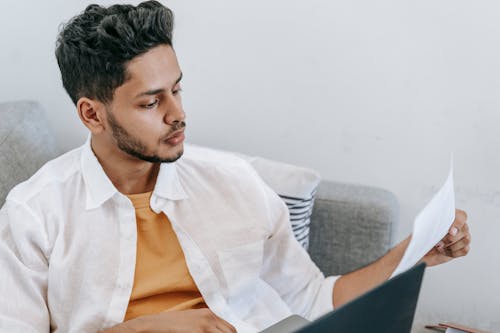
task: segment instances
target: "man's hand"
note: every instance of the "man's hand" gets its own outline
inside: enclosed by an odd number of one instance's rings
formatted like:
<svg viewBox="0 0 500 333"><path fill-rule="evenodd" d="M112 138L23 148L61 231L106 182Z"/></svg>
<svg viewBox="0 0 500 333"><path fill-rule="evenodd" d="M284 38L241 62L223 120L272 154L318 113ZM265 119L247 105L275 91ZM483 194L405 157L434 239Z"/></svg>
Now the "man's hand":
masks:
<svg viewBox="0 0 500 333"><path fill-rule="evenodd" d="M144 333L150 332L161 333L237 333L236 329L230 324L217 316L209 309L193 309L195 310L173 311L163 312L158 314L143 316L123 323L101 332L102 333Z"/></svg>
<svg viewBox="0 0 500 333"><path fill-rule="evenodd" d="M467 215L464 211L456 209L455 219L447 235L431 250L421 259L429 266L433 266L447 262L455 258L467 255L470 249L471 237L467 223Z"/></svg>
<svg viewBox="0 0 500 333"><path fill-rule="evenodd" d="M332 297L334 306L337 307L349 301L388 279L401 260L404 253L411 239L410 235L393 248L385 255L373 263L355 271L341 276L335 283ZM451 260L454 258L464 256L469 252L471 238L468 226L466 222L467 216L465 212L460 210L456 210L455 219L447 235L429 252L421 259L429 266L437 265Z"/></svg>

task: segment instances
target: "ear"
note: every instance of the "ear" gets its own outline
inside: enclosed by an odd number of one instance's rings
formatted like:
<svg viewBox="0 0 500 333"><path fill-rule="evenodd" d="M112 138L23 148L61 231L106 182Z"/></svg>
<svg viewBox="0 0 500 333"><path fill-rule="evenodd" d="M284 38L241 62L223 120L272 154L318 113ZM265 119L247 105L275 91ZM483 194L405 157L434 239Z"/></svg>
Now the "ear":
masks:
<svg viewBox="0 0 500 333"><path fill-rule="evenodd" d="M88 97L83 97L78 100L77 105L77 111L80 118L83 124L90 130L92 134L98 134L104 131L106 127L105 118L105 105L101 102L87 98Z"/></svg>

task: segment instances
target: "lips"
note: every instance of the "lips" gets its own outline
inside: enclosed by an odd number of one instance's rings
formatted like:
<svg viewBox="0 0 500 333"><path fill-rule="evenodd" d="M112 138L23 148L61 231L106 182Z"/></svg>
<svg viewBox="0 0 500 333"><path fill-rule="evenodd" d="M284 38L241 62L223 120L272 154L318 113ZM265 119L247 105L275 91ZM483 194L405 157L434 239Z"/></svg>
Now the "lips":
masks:
<svg viewBox="0 0 500 333"><path fill-rule="evenodd" d="M183 142L185 138L184 131L184 130L176 132L175 133L165 139L164 142L165 142L171 145L177 145Z"/></svg>

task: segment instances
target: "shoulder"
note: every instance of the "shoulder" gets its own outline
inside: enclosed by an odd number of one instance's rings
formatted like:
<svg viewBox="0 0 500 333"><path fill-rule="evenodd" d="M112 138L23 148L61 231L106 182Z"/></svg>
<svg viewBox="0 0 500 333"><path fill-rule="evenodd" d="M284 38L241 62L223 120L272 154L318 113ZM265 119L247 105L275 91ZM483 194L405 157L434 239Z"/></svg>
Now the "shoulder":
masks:
<svg viewBox="0 0 500 333"><path fill-rule="evenodd" d="M219 166L229 165L232 166L248 167L249 165L247 161L237 154L235 153L220 150L194 145L190 144L186 144L184 153L183 160L189 163L196 163L211 164Z"/></svg>
<svg viewBox="0 0 500 333"><path fill-rule="evenodd" d="M68 195L78 184L73 181L78 174L81 156L78 148L46 163L30 178L14 187L7 196L6 201L0 212L0 227L3 231L2 241L17 242L20 255L27 264L38 265L46 260L49 256L57 230L56 216L55 211L63 211L57 207L63 207L66 201L71 200L74 196ZM37 256L33 253L44 254Z"/></svg>
<svg viewBox="0 0 500 333"><path fill-rule="evenodd" d="M262 198L266 190L266 185L251 164L243 158L234 153L227 152L191 145L186 145L184 155L179 161L177 170L182 183L198 193L207 192L217 193L227 198L239 198L243 197Z"/></svg>
<svg viewBox="0 0 500 333"><path fill-rule="evenodd" d="M205 174L216 174L220 176L225 176L229 177L234 176L240 178L248 177L252 178L256 177L259 178L254 168L243 158L238 155L238 154L189 144L185 146L184 154L179 163L180 168L182 168L200 171Z"/></svg>
<svg viewBox="0 0 500 333"><path fill-rule="evenodd" d="M66 182L73 176L79 173L81 169L80 167L81 153L82 147L80 147L64 154L46 163L34 174L28 179L15 186L8 194L6 200L13 200L24 203L29 201L33 198L41 195L46 196L52 187L64 187Z"/></svg>

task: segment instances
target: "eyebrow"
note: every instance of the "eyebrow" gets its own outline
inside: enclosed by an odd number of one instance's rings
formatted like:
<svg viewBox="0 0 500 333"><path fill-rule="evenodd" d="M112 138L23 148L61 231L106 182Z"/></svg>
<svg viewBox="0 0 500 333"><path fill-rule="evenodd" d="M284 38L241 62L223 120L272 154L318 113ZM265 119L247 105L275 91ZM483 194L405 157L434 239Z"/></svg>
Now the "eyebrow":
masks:
<svg viewBox="0 0 500 333"><path fill-rule="evenodd" d="M157 89L153 89L140 93L134 97L137 98L143 96L149 96L154 95L165 92L165 89L161 88ZM183 73L181 71L180 75L176 81L175 80L174 86L181 81L182 77L183 77Z"/></svg>

